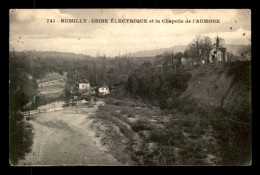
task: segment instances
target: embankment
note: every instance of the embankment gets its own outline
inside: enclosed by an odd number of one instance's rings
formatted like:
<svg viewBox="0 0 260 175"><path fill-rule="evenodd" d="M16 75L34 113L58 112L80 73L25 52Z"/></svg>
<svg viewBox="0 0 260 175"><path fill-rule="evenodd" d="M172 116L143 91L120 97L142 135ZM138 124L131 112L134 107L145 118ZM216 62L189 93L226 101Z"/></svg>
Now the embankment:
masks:
<svg viewBox="0 0 260 175"><path fill-rule="evenodd" d="M239 61L218 65L203 65L192 71L192 78L189 80L187 89L179 98L186 101L191 101L192 106L188 107L195 111L200 110L211 118L211 124L214 129L215 135L220 146L220 154L222 158L221 164L228 165L239 165L250 164L252 155L251 150L251 73L251 61L246 61L244 62Z"/></svg>
<svg viewBox="0 0 260 175"><path fill-rule="evenodd" d="M181 96L181 98L188 98L186 99L194 100L200 104L223 108L229 110L235 110L235 108L240 108L246 105L250 105L251 99L251 87L250 70L251 62L241 62L237 61L239 62L228 63L224 65L201 65L198 69L193 70L192 74L192 78L189 80L187 89Z"/></svg>

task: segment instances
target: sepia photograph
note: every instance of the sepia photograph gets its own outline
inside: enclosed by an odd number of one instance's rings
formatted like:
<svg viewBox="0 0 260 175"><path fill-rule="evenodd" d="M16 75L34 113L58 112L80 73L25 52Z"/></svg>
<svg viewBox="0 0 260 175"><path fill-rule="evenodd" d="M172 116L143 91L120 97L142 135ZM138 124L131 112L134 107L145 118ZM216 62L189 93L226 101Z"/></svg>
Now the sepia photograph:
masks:
<svg viewBox="0 0 260 175"><path fill-rule="evenodd" d="M9 9L9 166L180 166L252 166L252 161L251 52L251 9L246 9Z"/></svg>

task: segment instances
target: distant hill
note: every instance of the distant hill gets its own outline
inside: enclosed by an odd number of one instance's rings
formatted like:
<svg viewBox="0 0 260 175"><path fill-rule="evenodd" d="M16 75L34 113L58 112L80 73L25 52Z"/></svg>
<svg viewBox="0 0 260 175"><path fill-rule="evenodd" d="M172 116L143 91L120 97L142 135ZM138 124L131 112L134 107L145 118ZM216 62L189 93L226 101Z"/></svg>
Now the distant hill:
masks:
<svg viewBox="0 0 260 175"><path fill-rule="evenodd" d="M161 54L165 52L170 52L174 51L176 53L180 52L184 52L187 46L188 45L178 45L180 46L175 46L168 48L155 49L151 50L147 50L131 53L131 56L134 57L155 57L157 55ZM228 52L229 52L235 55L238 55L238 49L239 49L244 46L242 45L231 45L227 44L226 47Z"/></svg>
<svg viewBox="0 0 260 175"><path fill-rule="evenodd" d="M47 51L15 51L15 54L21 55L25 55L29 57L31 59L43 58L56 59L74 59L79 60L90 59L92 58L88 55L78 54L70 52L65 52Z"/></svg>
<svg viewBox="0 0 260 175"><path fill-rule="evenodd" d="M142 51L131 53L132 58L133 57L153 57L159 54L161 54L165 52L170 52L174 51L175 53L180 52L184 52L184 51L186 47L186 45L178 45L180 46L175 46L168 48L163 48L151 50L148 50Z"/></svg>
<svg viewBox="0 0 260 175"><path fill-rule="evenodd" d="M45 51L15 51L16 54L20 54L28 56L31 59L44 58L63 59L67 59L72 60L70 59L83 60L92 60L95 58L88 55L72 53L73 52L65 52ZM180 52L184 52L187 46L188 45L177 45L179 46L174 46L167 48L154 49L150 50L145 50L132 53L131 52L131 57L139 57L137 58L144 57L142 58L154 57L157 55L162 54L165 52L172 52L176 53ZM231 45L227 44L226 47L228 52L229 52L235 55L238 55L238 50L244 45Z"/></svg>
<svg viewBox="0 0 260 175"><path fill-rule="evenodd" d="M238 50L242 48L243 47L245 46L243 45L226 45L227 51L235 55L239 55Z"/></svg>

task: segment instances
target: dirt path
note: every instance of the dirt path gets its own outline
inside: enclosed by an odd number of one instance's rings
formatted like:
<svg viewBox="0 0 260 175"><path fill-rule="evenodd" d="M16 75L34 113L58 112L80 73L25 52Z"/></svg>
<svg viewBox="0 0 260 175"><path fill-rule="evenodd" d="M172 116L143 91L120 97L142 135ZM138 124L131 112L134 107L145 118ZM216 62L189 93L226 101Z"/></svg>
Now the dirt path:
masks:
<svg viewBox="0 0 260 175"><path fill-rule="evenodd" d="M53 166L62 165L121 165L117 160L107 153L105 148L101 146L100 142L96 136L95 138L95 131L89 127L93 120L89 116L96 111L97 107L101 102L100 102L92 108L78 108L76 114L76 108L74 107L65 108L64 110L47 113L41 113L33 115L30 122L33 126L34 130L34 137L32 149L31 153L28 154L24 160L20 161L19 165L55 165Z"/></svg>

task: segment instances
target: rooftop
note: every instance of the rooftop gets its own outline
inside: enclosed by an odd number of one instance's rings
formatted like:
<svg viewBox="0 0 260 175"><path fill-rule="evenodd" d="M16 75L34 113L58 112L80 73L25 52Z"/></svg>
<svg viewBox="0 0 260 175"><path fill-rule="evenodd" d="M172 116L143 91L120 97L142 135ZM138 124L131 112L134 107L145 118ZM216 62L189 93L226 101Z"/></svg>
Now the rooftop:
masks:
<svg viewBox="0 0 260 175"><path fill-rule="evenodd" d="M85 79L82 79L82 81L81 79L79 83L88 83L90 82Z"/></svg>

